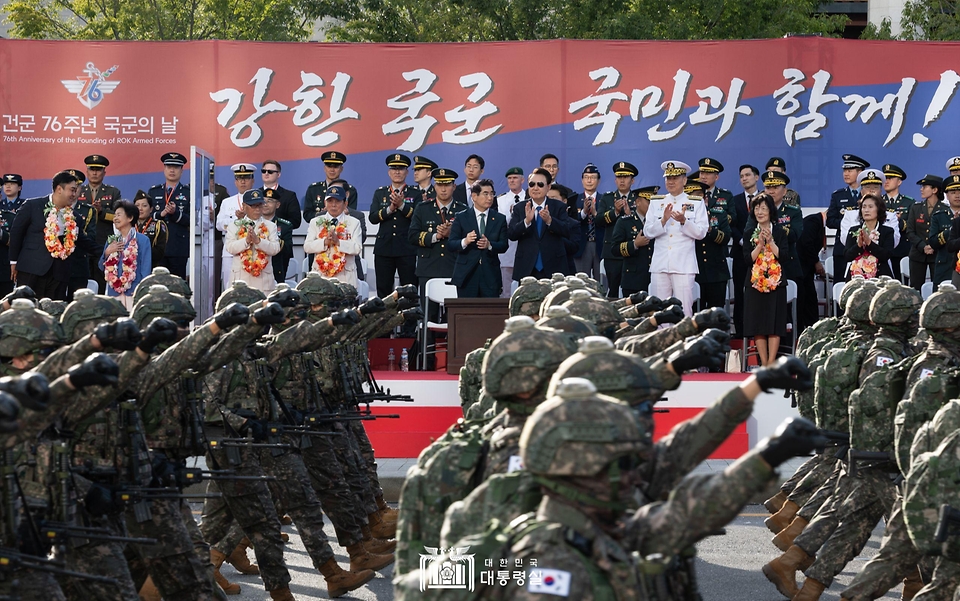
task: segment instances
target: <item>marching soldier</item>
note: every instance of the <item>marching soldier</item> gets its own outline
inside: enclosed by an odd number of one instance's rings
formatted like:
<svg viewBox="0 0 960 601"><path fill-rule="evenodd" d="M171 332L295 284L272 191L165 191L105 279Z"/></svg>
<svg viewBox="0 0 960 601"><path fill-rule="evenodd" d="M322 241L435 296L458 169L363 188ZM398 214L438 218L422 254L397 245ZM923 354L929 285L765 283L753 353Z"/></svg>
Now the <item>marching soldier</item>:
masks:
<svg viewBox="0 0 960 601"><path fill-rule="evenodd" d="M604 194L599 200L597 207L596 226L604 229L604 240L602 256L605 262L605 268L608 284L607 296L611 298L619 298L620 294L622 271L622 258L612 249L612 238L617 219L625 215L629 215L635 210L636 196L631 190L634 179L638 173L638 169L630 163L621 161L613 165L613 170L616 181L616 190Z"/></svg>
<svg viewBox="0 0 960 601"><path fill-rule="evenodd" d="M115 203L122 198L120 190L116 187L103 183L106 168L110 165L109 161L105 156L95 154L86 157L84 160L88 182L80 187L78 194L78 201L92 206L97 213L95 239L98 247L103 248L106 244L107 238L114 233L113 218L113 210ZM105 294L105 285L104 274L97 264L99 257L91 255L89 259L92 278L97 281L99 288L98 293Z"/></svg>
<svg viewBox="0 0 960 601"><path fill-rule="evenodd" d="M310 184L305 193L303 202L304 206L303 213L303 220L309 222L323 211L327 188L340 178L347 158L345 154L335 151L328 151L321 155L325 173L325 179ZM357 210L357 192L354 186L344 183L347 190L347 210Z"/></svg>
<svg viewBox="0 0 960 601"><path fill-rule="evenodd" d="M167 223L169 238L165 253L165 266L175 275L186 279L186 266L191 244L189 236L191 214L190 199L190 186L179 183L187 160L185 156L176 152L162 154L161 161L164 166L164 183L150 188L147 193L153 208L153 218L162 219Z"/></svg>

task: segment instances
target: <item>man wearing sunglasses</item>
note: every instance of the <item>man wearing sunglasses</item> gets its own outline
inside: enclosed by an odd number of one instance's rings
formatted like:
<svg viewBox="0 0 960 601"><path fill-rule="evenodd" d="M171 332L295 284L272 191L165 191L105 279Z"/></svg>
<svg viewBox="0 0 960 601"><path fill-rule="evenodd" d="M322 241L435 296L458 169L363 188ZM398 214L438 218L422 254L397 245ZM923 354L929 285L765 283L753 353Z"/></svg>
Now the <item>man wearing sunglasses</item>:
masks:
<svg viewBox="0 0 960 601"><path fill-rule="evenodd" d="M528 178L528 195L530 200L518 203L513 207L508 229L508 238L517 242L513 279L518 282L524 277L549 278L556 272L572 275L568 261L564 240L574 240L574 231L579 234L579 224L568 217L566 202L546 198L552 179L550 173L542 168L535 168Z"/></svg>
<svg viewBox="0 0 960 601"><path fill-rule="evenodd" d="M261 172L264 192L270 188L276 192L271 197L280 201L276 212L276 216L289 222L294 230L300 227L302 220L299 201L296 193L280 186L278 182L281 174L281 164L275 160L267 160L262 163Z"/></svg>

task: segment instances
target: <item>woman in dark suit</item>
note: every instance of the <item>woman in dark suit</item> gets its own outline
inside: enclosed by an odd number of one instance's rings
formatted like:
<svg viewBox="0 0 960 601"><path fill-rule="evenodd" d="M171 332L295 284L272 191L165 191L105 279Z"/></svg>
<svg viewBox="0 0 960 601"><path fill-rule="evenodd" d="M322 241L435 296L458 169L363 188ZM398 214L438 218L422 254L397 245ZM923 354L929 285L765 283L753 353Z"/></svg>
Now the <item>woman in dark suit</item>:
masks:
<svg viewBox="0 0 960 601"><path fill-rule="evenodd" d="M744 285L744 313L743 336L754 339L761 365L766 366L775 362L779 349L781 337L787 335L787 277L781 272L777 285L770 281L754 281L754 267L761 255L779 261L782 252L788 252L788 235L778 221L779 215L773 198L765 192L754 197L750 204L750 224L755 223L754 229L749 227L744 231L743 252L747 270Z"/></svg>
<svg viewBox="0 0 960 601"><path fill-rule="evenodd" d="M853 275L858 272L868 278L878 277L882 275L892 276L892 269L890 263L894 248L894 231L877 219L879 215L886 215L885 201L879 195L867 194L861 200L859 212L860 225L850 229L847 235L844 254L848 265L847 281ZM870 271L867 259L872 256L876 259L876 271Z"/></svg>

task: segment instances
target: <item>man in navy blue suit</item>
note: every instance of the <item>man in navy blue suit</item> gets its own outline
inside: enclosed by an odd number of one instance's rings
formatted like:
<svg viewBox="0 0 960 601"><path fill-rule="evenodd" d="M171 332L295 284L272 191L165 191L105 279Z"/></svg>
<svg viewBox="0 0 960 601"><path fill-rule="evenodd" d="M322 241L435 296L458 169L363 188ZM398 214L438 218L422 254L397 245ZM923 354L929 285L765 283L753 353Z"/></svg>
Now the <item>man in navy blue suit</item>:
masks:
<svg viewBox="0 0 960 601"><path fill-rule="evenodd" d="M495 298L500 296L502 289L499 254L506 252L508 245L506 217L491 208L496 199L493 183L490 179L482 179L473 184L471 191L472 207L457 213L453 222L447 244L448 251L458 253L451 282L458 288L458 298L476 297Z"/></svg>
<svg viewBox="0 0 960 601"><path fill-rule="evenodd" d="M528 178L528 194L530 200L514 205L508 229L508 239L518 241L513 275L513 279L519 282L524 277L549 278L555 272L571 275L564 240L574 240L579 231L579 223L570 219L567 213L567 206L564 202L545 198L552 179L549 172L542 168L536 168Z"/></svg>

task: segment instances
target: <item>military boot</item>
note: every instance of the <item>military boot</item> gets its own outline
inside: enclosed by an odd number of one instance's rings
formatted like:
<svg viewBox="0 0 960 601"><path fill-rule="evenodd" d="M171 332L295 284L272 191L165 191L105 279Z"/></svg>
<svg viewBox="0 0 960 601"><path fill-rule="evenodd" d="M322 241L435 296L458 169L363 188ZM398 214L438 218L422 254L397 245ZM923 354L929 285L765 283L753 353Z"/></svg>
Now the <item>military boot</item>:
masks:
<svg viewBox="0 0 960 601"><path fill-rule="evenodd" d="M288 587L284 586L284 587L270 591L270 596L273 601L296 601L295 597L293 596Z"/></svg>
<svg viewBox="0 0 960 601"><path fill-rule="evenodd" d="M395 551L397 543L395 539L384 539L373 537L369 526L362 526L361 530L363 537L362 541L365 549L374 554L391 554Z"/></svg>
<svg viewBox="0 0 960 601"><path fill-rule="evenodd" d="M796 572L800 563L807 559L807 555L800 547L792 546L781 556L763 566L762 571L765 577L774 584L779 592L791 600L799 591L796 582Z"/></svg>
<svg viewBox="0 0 960 601"><path fill-rule="evenodd" d="M901 601L909 601L913 599L924 585L922 578L918 569L914 569L908 577L903 580L903 585Z"/></svg>
<svg viewBox="0 0 960 601"><path fill-rule="evenodd" d="M151 577L148 576L141 588L139 594L141 601L162 601L161 594L154 584Z"/></svg>
<svg viewBox="0 0 960 601"><path fill-rule="evenodd" d="M286 526L288 526L293 524L293 522L292 518L288 515L285 514L279 517L281 525Z"/></svg>
<svg viewBox="0 0 960 601"><path fill-rule="evenodd" d="M339 597L362 586L374 578L375 574L372 570L366 569L355 572L343 570L333 557L320 566L320 571L326 582L329 597L334 598Z"/></svg>
<svg viewBox="0 0 960 601"><path fill-rule="evenodd" d="M385 539L396 538L397 522L390 523L383 520L380 516L379 510L369 514L368 515L368 522L372 535L377 538Z"/></svg>
<svg viewBox="0 0 960 601"><path fill-rule="evenodd" d="M792 522L772 539L773 544L782 551L786 551L790 547L797 536L802 533L808 522L800 516L794 518Z"/></svg>
<svg viewBox="0 0 960 601"><path fill-rule="evenodd" d="M808 577L804 582L802 587L798 593L794 596L792 601L818 601L826 587L825 585L816 580Z"/></svg>
<svg viewBox="0 0 960 601"><path fill-rule="evenodd" d="M226 560L226 562L233 566L240 573L246 575L257 575L261 572L256 564L251 563L246 552L247 548L252 547L252 544L249 539L245 537L241 541Z"/></svg>
<svg viewBox="0 0 960 601"><path fill-rule="evenodd" d="M371 554L365 547L363 542L346 547L350 558L350 572L360 572L364 570L379 570L393 563L396 558L392 555Z"/></svg>
<svg viewBox="0 0 960 601"><path fill-rule="evenodd" d="M221 574L220 569L227 557L225 554L211 547L210 554L210 560L214 568L214 577L217 584L223 591L226 595L235 595L240 594L241 590L240 585L229 581Z"/></svg>
<svg viewBox="0 0 960 601"><path fill-rule="evenodd" d="M789 525L801 507L792 501L786 500L778 512L765 520L765 524L772 533L776 534L780 532Z"/></svg>
<svg viewBox="0 0 960 601"><path fill-rule="evenodd" d="M286 533L281 532L281 539L283 543L288 543L289 541L289 535Z"/></svg>
<svg viewBox="0 0 960 601"><path fill-rule="evenodd" d="M787 495L781 491L763 503L769 513L774 514L779 511L787 500Z"/></svg>
<svg viewBox="0 0 960 601"><path fill-rule="evenodd" d="M394 508L390 507L385 501L382 496L377 496L376 501L381 518L386 522L396 523L398 520L398 511Z"/></svg>

